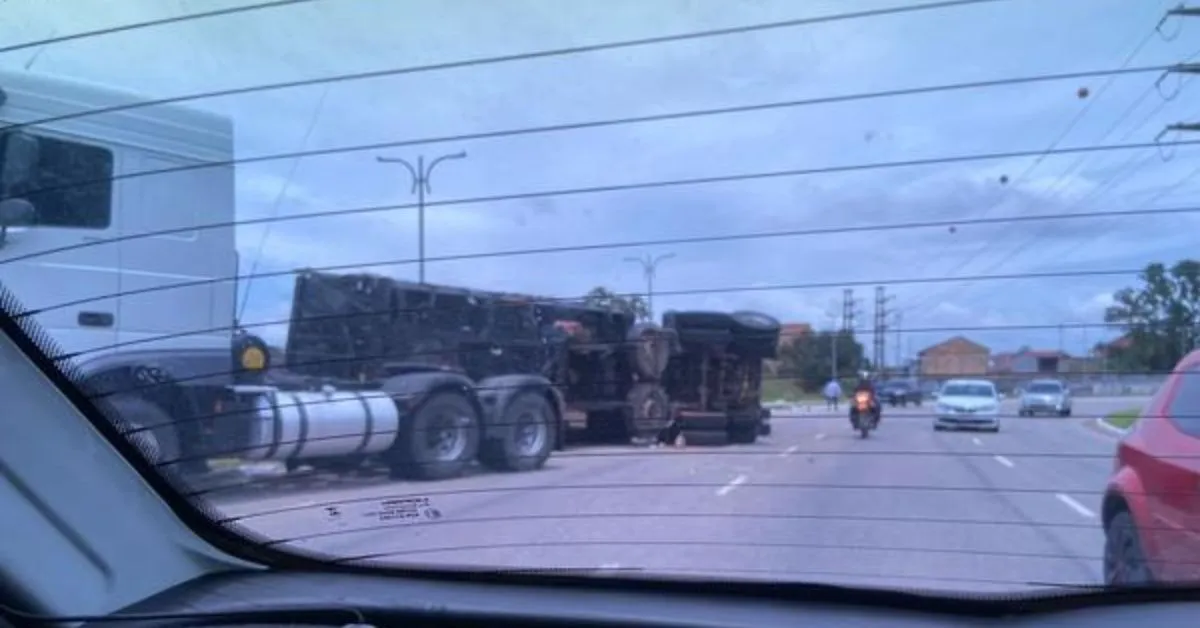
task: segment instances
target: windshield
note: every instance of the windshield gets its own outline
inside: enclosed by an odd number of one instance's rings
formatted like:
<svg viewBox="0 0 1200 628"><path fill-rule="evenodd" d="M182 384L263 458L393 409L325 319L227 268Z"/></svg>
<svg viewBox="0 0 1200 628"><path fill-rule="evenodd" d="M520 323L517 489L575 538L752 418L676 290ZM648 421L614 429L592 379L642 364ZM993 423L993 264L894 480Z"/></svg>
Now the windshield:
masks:
<svg viewBox="0 0 1200 628"><path fill-rule="evenodd" d="M941 397L991 397L995 396L995 391L993 387L983 384L947 384L941 389Z"/></svg>
<svg viewBox="0 0 1200 628"><path fill-rule="evenodd" d="M5 0L0 31L0 283L20 301L9 314L38 322L55 365L73 364L80 389L124 418L121 429L179 483L179 495L204 503L256 543L322 553L331 560L455 568L577 569L590 574L785 580L975 592L1104 583L1104 491L1121 428L1094 421L1144 404L1194 341L1200 268L1195 261L1195 130L1187 126L1200 82L1187 80L1196 39L1165 37L1200 20L1166 12L1172 2L883 2L879 0L394 2L355 0L177 2ZM1062 378L1076 395L1039 405L1005 397L995 414L945 411L935 397L992 397L992 386L948 381L991 380L1005 392L1035 378ZM879 422L852 424L853 391L862 378L912 393L879 395ZM1024 419L1030 411L1079 420Z"/></svg>
<svg viewBox="0 0 1200 628"><path fill-rule="evenodd" d="M1040 383L1036 384L1031 384L1026 390L1031 393L1050 394L1059 394L1063 392L1063 389L1060 385L1052 383Z"/></svg>

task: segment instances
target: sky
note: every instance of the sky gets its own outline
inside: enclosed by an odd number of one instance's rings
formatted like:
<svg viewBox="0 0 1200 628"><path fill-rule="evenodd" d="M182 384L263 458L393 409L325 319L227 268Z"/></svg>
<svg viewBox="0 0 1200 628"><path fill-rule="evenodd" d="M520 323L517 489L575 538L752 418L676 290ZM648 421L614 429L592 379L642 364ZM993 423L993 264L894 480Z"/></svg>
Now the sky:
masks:
<svg viewBox="0 0 1200 628"><path fill-rule="evenodd" d="M443 161L431 175L425 246L430 257L714 236L833 229L834 233L505 256L427 263L429 282L570 297L601 285L619 292L645 291L641 267L626 258L674 254L657 268L655 309L757 309L786 321L829 327L841 309L842 285L854 286L862 341L869 346L875 285L885 285L901 333L888 339L890 361L960 333L999 352L1025 345L1077 351L1113 334L1101 328L1056 330L1053 326L1100 322L1114 290L1137 283L1137 275L896 283L902 279L1140 268L1193 255L1199 217L1192 214L973 224L974 219L1183 206L1194 203L1200 148L1179 147L1171 154L1149 149L982 160L910 167L849 169L864 164L980 154L1153 141L1166 124L1190 121L1186 104L1197 88L1183 77L1149 72L793 107L488 139L469 139L240 164L237 171L238 218L309 215L307 219L238 228L243 272L360 264L367 270L415 280L414 264L379 265L417 256L417 212L410 207L339 216L328 211L414 203L407 171L376 157L433 158L465 150L467 158ZM238 158L946 84L1123 67L1139 67L1178 63L1200 53L1200 21L1160 20L1179 0L1003 0L990 3L581 53L201 99L188 104L233 118ZM78 78L162 98L233 88L482 58L913 4L918 0L589 0L570 3L552 0L313 0L284 6L37 46L0 54L0 67ZM105 0L3 0L0 41L12 44L260 1ZM837 172L486 202L455 203L462 199L744 174L840 168ZM242 321L249 325L287 319L292 280L285 278L251 280ZM962 225L873 231L860 228L926 221L963 221ZM1047 325L1045 330L979 330L1011 325ZM283 326L254 328L279 343Z"/></svg>

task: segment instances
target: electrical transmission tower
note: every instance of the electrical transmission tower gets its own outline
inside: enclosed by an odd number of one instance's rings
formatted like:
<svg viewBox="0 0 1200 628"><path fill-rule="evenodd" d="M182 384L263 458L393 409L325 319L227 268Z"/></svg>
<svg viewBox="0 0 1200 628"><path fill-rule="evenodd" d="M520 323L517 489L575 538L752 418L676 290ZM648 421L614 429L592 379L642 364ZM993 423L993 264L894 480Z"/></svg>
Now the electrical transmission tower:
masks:
<svg viewBox="0 0 1200 628"><path fill-rule="evenodd" d="M841 323L841 332L853 331L854 327L854 321L856 306L856 302L852 289L844 289L843 296Z"/></svg>
<svg viewBox="0 0 1200 628"><path fill-rule="evenodd" d="M886 355L887 333L889 321L889 313L888 304L895 296L886 296L884 286L877 286L875 290L875 304L873 338L873 362L875 371L882 371L886 366Z"/></svg>

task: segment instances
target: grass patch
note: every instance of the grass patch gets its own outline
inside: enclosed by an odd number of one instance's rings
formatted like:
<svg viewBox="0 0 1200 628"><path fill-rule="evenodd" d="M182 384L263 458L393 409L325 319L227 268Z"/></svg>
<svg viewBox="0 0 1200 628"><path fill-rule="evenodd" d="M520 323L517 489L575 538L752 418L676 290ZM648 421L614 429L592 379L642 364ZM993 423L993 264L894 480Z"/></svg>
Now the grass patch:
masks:
<svg viewBox="0 0 1200 628"><path fill-rule="evenodd" d="M1113 413L1104 418L1105 422L1120 429L1127 429L1138 417L1140 413L1140 408L1130 408L1117 412Z"/></svg>

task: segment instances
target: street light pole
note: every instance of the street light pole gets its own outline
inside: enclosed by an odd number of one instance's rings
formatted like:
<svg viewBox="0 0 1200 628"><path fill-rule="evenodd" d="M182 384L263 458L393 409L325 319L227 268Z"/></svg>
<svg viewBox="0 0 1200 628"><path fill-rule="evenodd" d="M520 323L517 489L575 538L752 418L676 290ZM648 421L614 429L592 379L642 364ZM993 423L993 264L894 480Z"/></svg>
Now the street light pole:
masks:
<svg viewBox="0 0 1200 628"><path fill-rule="evenodd" d="M839 375L838 362L838 346L842 331L838 329L837 322L839 314L833 311L827 311L825 313L830 322L831 364L831 380L836 381Z"/></svg>
<svg viewBox="0 0 1200 628"><path fill-rule="evenodd" d="M654 317L653 297L654 293L654 282L658 266L661 262L675 257L675 253L668 253L653 257L648 254L642 258L632 257L626 257L623 261L637 263L642 266L647 285L647 314L652 321Z"/></svg>
<svg viewBox="0 0 1200 628"><path fill-rule="evenodd" d="M411 176L412 184L410 193L416 193L418 200L418 249L419 280L420 284L425 284L425 202L426 194L431 192L429 179L435 167L443 161L450 159L463 159L468 155L464 150L456 153L439 156L426 164L424 155L419 156L415 167L405 159L377 156L377 161L381 163L397 163L403 165L408 171Z"/></svg>

